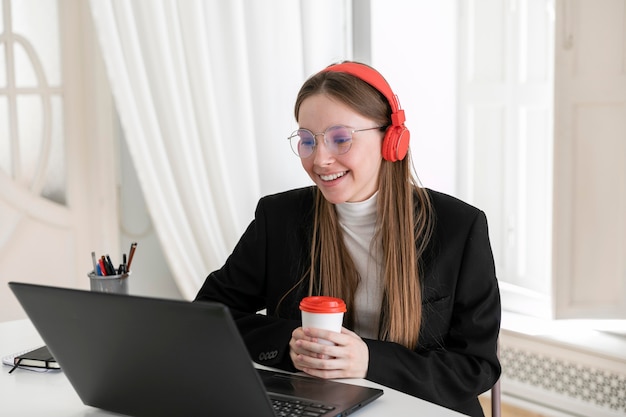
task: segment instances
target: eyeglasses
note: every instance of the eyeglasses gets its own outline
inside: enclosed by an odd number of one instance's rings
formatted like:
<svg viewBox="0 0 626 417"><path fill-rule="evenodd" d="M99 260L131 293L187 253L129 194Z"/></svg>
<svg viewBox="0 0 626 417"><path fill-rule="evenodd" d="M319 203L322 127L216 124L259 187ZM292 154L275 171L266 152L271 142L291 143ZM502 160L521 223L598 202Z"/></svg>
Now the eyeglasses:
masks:
<svg viewBox="0 0 626 417"><path fill-rule="evenodd" d="M345 126L339 125L330 127L323 132L319 133L314 133L306 129L299 129L293 132L288 138L290 142L293 152L302 159L307 158L313 154L318 143L316 137L322 135L324 139L324 143L329 152L335 155L341 155L346 153L351 149L352 141L352 134L359 132L384 128L384 126L380 126L362 129L351 129Z"/></svg>

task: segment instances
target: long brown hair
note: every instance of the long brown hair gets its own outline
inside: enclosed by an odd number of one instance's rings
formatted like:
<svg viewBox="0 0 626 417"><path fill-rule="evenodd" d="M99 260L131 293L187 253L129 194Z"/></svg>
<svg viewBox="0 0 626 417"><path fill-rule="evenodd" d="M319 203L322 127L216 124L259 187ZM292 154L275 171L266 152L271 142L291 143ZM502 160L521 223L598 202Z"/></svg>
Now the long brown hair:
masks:
<svg viewBox="0 0 626 417"><path fill-rule="evenodd" d="M421 258L432 232L431 204L427 193L412 174L409 154L402 161L392 162L383 160L379 173L377 207L377 224L373 242L379 242L382 254L384 288L381 324L379 334L379 339L393 341L412 349L417 345L421 320ZM328 295L343 298L348 306L347 323L350 327L354 322L354 296L360 279L354 263L345 246L334 205L328 202L318 188L316 194L313 235L308 274L310 295ZM300 106L304 100L316 94L325 94L347 105L356 112L383 126L391 125L391 108L386 98L377 90L357 77L342 72L320 72L307 80L301 88L295 103L295 116L298 121Z"/></svg>

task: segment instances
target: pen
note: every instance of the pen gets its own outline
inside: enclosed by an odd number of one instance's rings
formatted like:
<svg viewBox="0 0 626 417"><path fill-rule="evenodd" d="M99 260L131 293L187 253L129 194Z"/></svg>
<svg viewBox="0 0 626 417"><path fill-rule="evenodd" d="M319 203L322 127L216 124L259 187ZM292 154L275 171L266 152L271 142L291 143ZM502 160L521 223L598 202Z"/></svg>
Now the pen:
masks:
<svg viewBox="0 0 626 417"><path fill-rule="evenodd" d="M114 275L116 274L116 270L113 264L109 255L107 253L105 256L105 260L107 268L108 268L108 272L110 275Z"/></svg>
<svg viewBox="0 0 626 417"><path fill-rule="evenodd" d="M137 242L133 242L131 245L130 251L129 254L127 267L127 271L128 273L131 269L130 270L131 265L134 255L137 246Z"/></svg>
<svg viewBox="0 0 626 417"><path fill-rule="evenodd" d="M104 261L102 256L98 261L99 267L100 265L100 270L102 274L102 276L106 276L107 274L107 269L106 269Z"/></svg>
<svg viewBox="0 0 626 417"><path fill-rule="evenodd" d="M107 276L111 275L111 272L110 267L106 259L105 255L101 256L101 257L106 273Z"/></svg>
<svg viewBox="0 0 626 417"><path fill-rule="evenodd" d="M93 273L96 274L97 274L96 267L97 267L96 256L94 251L91 252L91 253L93 268Z"/></svg>
<svg viewBox="0 0 626 417"><path fill-rule="evenodd" d="M109 266L104 255L101 256L102 265L104 266L106 273L107 276L111 274Z"/></svg>

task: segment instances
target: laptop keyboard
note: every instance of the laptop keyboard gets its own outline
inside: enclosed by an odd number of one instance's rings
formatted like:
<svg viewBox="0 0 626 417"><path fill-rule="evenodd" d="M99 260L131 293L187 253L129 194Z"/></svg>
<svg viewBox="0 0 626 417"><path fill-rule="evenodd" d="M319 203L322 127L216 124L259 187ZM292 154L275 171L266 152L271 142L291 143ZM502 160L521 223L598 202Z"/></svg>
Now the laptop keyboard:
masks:
<svg viewBox="0 0 626 417"><path fill-rule="evenodd" d="M272 398L271 401L277 417L299 417L303 416L308 417L314 417L323 416L333 410L335 407L292 399L282 399Z"/></svg>

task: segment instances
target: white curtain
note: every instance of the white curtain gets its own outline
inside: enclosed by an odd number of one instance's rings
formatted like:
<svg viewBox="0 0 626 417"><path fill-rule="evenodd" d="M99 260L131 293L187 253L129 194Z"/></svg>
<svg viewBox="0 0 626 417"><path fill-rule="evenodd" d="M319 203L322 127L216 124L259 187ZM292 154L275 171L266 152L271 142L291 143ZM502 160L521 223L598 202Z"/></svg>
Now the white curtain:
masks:
<svg viewBox="0 0 626 417"><path fill-rule="evenodd" d="M255 204L261 195L309 183L297 158L291 154L286 138L295 127L292 109L297 90L307 76L331 62L350 57L349 1L239 0L91 0L90 5L115 101L131 156L162 247L179 289L185 298L192 299L209 272L221 266L252 217Z"/></svg>

